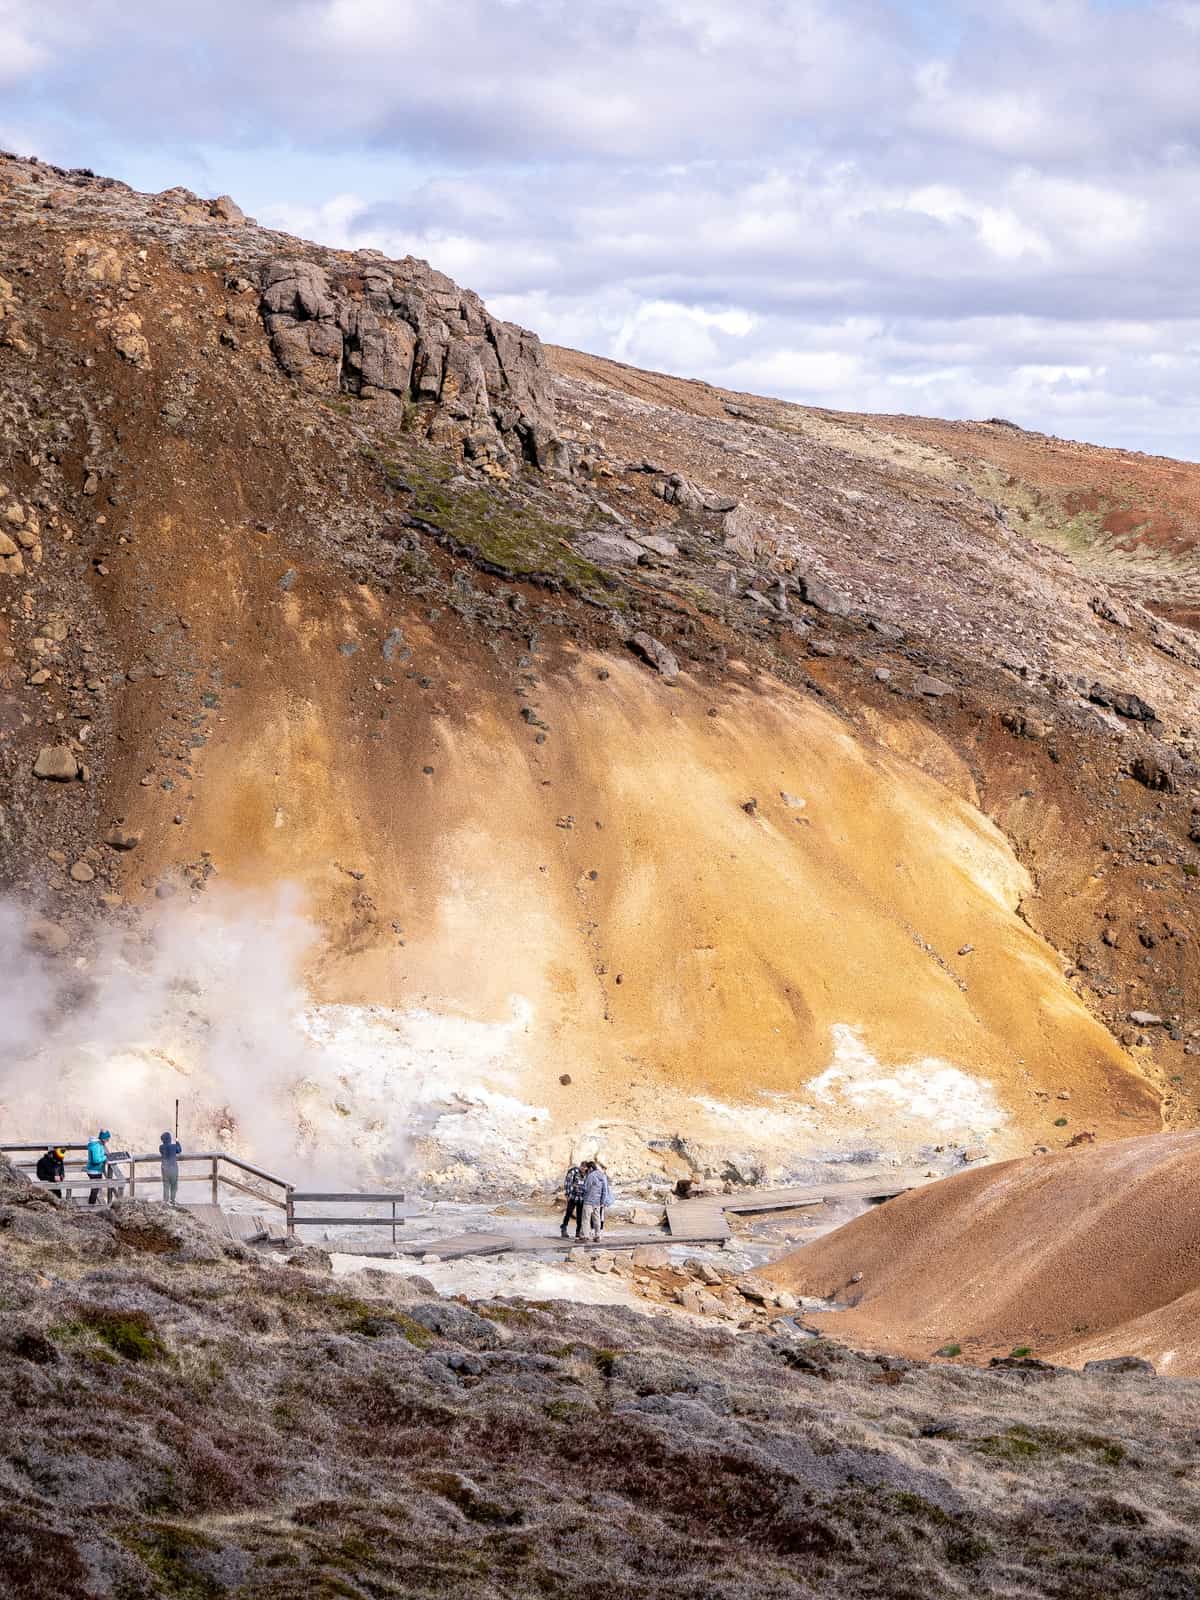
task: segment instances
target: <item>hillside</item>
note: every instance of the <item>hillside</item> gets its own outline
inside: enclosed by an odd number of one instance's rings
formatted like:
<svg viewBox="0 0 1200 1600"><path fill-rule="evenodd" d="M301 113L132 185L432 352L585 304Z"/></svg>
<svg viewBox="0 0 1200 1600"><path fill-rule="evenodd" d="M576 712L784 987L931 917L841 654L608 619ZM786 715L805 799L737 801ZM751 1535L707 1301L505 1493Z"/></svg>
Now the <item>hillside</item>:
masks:
<svg viewBox="0 0 1200 1600"><path fill-rule="evenodd" d="M961 1347L964 1359L977 1362L1022 1346L1049 1360L1075 1365L1120 1355L1141 1356L1166 1375L1200 1375L1200 1341L1196 1329L1200 1251L1200 1133L1132 1140L988 1166L901 1197L764 1269L772 1281L806 1295L835 1296L845 1309L812 1320L834 1336L874 1348L927 1356L946 1345Z"/></svg>
<svg viewBox="0 0 1200 1600"><path fill-rule="evenodd" d="M543 1185L575 1150L600 1146L627 1183L697 1175L784 1178L831 1159L1002 1155L1193 1125L1200 1100L1200 1019L1187 1010L1197 973L1196 645L1139 568L1079 560L1056 503L1034 535L951 451L890 419L840 419L547 349L423 263L305 245L179 189L144 197L109 179L0 159L0 551L0 880L11 898L0 936L18 997L1 1095L9 1136L43 1134L51 1108L74 1127L104 1119L132 1142L153 1141L178 1096L193 1137L273 1160L300 1148L341 1171L414 1174L449 1190ZM1073 448L1077 474L1112 475L1113 453ZM1185 499L1200 469L1174 467Z"/></svg>
<svg viewBox="0 0 1200 1600"><path fill-rule="evenodd" d="M1123 1594L1137 1600L1191 1596L1197 1563L1195 1457L1199 1386L1121 1367L1078 1374L1001 1367L988 1371L859 1356L830 1340L802 1342L782 1327L750 1335L607 1307L439 1300L422 1280L369 1271L331 1279L326 1256L310 1248L273 1261L217 1238L185 1213L137 1202L67 1212L0 1163L0 1393L7 1421L0 1459L0 1580L5 1592L45 1600L68 1592L88 1600L438 1597L551 1594L600 1589L617 1600L646 1595L742 1600L768 1592L793 1600L831 1593L857 1600L984 1593L1016 1597Z"/></svg>

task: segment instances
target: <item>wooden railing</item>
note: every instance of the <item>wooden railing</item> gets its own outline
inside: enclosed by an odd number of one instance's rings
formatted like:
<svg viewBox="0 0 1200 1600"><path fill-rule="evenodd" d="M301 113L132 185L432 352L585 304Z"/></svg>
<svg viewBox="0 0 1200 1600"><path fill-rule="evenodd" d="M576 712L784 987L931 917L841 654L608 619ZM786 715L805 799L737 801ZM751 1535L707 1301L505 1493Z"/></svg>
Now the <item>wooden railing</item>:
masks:
<svg viewBox="0 0 1200 1600"><path fill-rule="evenodd" d="M287 1234L294 1234L298 1226L390 1227L394 1243L397 1228L404 1224L396 1209L407 1198L403 1192L368 1193L298 1192L290 1182L224 1151L181 1154L177 1159L181 1169L188 1164L199 1164L202 1170L196 1172L180 1171L179 1183L208 1183L212 1205L219 1205L222 1188L235 1190L284 1213ZM127 1170L128 1176L74 1179L72 1171L86 1172L86 1159L64 1160L67 1176L63 1182L47 1182L42 1187L60 1190L67 1194L98 1188L138 1197L139 1181L143 1191L158 1184L161 1174L160 1153L134 1154L123 1152L109 1152L108 1163ZM0 1145L0 1152L13 1158L17 1168L32 1175L38 1158L49 1148L86 1152L87 1144L48 1143ZM296 1203L335 1206L357 1203L390 1205L390 1216L296 1214ZM243 1174L258 1181L254 1186L246 1182ZM153 1175L138 1171L139 1167L153 1169Z"/></svg>

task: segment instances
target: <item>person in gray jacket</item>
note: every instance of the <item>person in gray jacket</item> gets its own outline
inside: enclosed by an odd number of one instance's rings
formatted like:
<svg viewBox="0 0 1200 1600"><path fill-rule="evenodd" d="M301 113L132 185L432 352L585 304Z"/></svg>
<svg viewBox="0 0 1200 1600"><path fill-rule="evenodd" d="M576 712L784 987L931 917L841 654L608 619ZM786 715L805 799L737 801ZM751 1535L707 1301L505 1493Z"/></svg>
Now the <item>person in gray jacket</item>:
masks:
<svg viewBox="0 0 1200 1600"><path fill-rule="evenodd" d="M612 1203L613 1193L607 1174L598 1162L589 1162L584 1180L583 1195L584 1226L591 1243L599 1243L604 1224L605 1210Z"/></svg>
<svg viewBox="0 0 1200 1600"><path fill-rule="evenodd" d="M160 1158L164 1203L175 1205L179 1178L179 1157L182 1153L181 1144L168 1132L163 1132L160 1141Z"/></svg>

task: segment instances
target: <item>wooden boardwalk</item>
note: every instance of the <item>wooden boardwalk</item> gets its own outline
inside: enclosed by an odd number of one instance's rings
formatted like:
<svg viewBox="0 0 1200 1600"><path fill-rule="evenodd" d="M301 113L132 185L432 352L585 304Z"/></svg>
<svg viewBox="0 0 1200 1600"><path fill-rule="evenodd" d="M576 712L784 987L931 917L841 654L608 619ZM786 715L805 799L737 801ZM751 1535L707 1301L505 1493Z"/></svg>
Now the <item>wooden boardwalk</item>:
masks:
<svg viewBox="0 0 1200 1600"><path fill-rule="evenodd" d="M631 1249L643 1244L723 1244L732 1237L727 1214L756 1215L819 1207L846 1202L880 1203L910 1189L931 1181L925 1169L900 1169L866 1179L773 1189L752 1189L733 1194L715 1194L666 1201L667 1228L606 1228L601 1244L609 1250ZM339 1253L359 1255L414 1256L430 1255L446 1260L514 1252L557 1255L585 1245L571 1236L563 1240L550 1225L544 1238L529 1228L507 1232L471 1232L426 1239L406 1239L390 1250L356 1249L347 1242Z"/></svg>

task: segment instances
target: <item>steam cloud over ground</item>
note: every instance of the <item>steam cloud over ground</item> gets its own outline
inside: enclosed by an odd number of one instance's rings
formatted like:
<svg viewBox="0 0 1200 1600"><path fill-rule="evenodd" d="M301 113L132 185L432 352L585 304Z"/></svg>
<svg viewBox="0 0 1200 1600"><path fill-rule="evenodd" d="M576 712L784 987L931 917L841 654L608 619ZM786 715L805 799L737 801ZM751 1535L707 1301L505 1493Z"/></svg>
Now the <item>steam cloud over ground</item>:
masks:
<svg viewBox="0 0 1200 1600"><path fill-rule="evenodd" d="M101 1125L113 1129L115 1146L152 1151L161 1131L172 1126L177 1096L185 1149L223 1147L291 1175L301 1162L306 1179L351 1174L365 1163L381 1174L399 1166L403 1145L399 1127L382 1104L350 1121L345 1108L345 1062L332 1041L305 1025L310 1002L300 979L301 964L317 939L317 929L301 912L297 892L285 886L270 895L220 889L194 904L169 903L137 926L104 930L89 955L48 957L28 937L36 919L13 901L0 902L0 959L9 978L0 1029L5 1066L0 1089L0 1111L9 1137L81 1139Z"/></svg>

